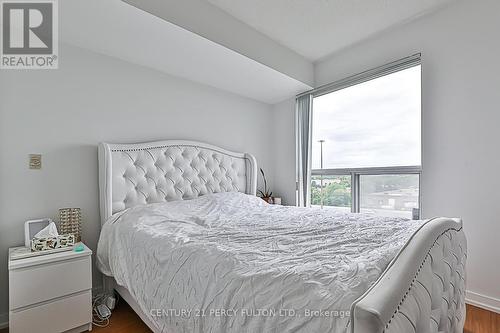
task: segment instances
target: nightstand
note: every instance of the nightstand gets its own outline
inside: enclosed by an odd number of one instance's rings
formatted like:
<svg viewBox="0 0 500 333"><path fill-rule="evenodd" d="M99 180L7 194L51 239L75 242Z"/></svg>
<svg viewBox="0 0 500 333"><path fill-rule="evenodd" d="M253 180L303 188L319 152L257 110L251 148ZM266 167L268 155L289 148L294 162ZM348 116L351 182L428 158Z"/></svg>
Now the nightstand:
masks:
<svg viewBox="0 0 500 333"><path fill-rule="evenodd" d="M79 252L72 250L19 259L13 259L13 254L21 248L9 248L9 333L16 333L35 332L39 333L70 332L80 332L92 330L92 288L91 257L92 251L84 245L84 250Z"/></svg>

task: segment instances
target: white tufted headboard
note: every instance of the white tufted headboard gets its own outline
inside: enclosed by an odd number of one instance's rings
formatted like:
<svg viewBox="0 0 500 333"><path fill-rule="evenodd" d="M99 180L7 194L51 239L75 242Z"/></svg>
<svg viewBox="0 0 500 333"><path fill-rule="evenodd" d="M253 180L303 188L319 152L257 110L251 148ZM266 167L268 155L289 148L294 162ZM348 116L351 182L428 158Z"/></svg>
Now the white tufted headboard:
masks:
<svg viewBox="0 0 500 333"><path fill-rule="evenodd" d="M254 156L247 153L237 153L204 143L189 141L172 140L164 141L130 144L117 144L99 143L99 183L101 223L105 222L109 216L124 209L138 205L176 200L191 199L209 193L236 191L255 195L257 182L257 164Z"/></svg>

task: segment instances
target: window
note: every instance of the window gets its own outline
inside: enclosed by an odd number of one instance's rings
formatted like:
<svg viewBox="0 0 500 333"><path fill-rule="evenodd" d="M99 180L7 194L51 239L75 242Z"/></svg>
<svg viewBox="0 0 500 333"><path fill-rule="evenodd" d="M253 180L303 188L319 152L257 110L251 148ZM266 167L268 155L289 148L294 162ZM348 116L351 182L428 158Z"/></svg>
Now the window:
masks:
<svg viewBox="0 0 500 333"><path fill-rule="evenodd" d="M412 217L411 213L419 207L419 174L389 174L387 175L360 175L360 211L377 213L388 216L399 217Z"/></svg>
<svg viewBox="0 0 500 333"><path fill-rule="evenodd" d="M351 177L344 175L332 175L318 176L316 175L311 177L311 204L314 205L328 206L341 207L348 211L350 211L352 199L351 188Z"/></svg>
<svg viewBox="0 0 500 333"><path fill-rule="evenodd" d="M349 209L353 212L372 212L387 216L397 216L415 218L419 216L419 189L421 166L421 68L419 60L410 66L406 65L372 77L361 79L325 93L313 95L312 112L312 149L311 204L326 207L335 207L339 209Z"/></svg>

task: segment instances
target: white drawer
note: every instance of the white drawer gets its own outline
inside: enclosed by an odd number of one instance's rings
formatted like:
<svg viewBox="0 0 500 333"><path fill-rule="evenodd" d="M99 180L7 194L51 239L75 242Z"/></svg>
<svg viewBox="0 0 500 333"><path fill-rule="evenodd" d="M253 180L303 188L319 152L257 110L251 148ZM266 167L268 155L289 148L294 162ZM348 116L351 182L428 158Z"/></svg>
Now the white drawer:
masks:
<svg viewBox="0 0 500 333"><path fill-rule="evenodd" d="M91 273L91 256L87 256L74 259L16 269L9 271L9 308L13 310L55 298L91 289L92 288Z"/></svg>
<svg viewBox="0 0 500 333"><path fill-rule="evenodd" d="M25 333L29 332L46 333L53 333L64 332L83 325L88 324L92 321L91 298L91 290L79 294L60 299L24 310L18 311L11 311L9 315L9 333Z"/></svg>

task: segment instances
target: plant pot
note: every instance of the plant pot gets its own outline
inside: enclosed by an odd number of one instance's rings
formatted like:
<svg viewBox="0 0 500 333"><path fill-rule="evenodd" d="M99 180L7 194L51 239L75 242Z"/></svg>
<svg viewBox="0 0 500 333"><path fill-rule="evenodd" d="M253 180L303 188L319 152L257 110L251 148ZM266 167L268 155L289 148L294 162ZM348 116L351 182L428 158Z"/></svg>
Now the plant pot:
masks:
<svg viewBox="0 0 500 333"><path fill-rule="evenodd" d="M261 197L261 199L262 199L268 203L271 204L273 203L273 198L271 197Z"/></svg>

